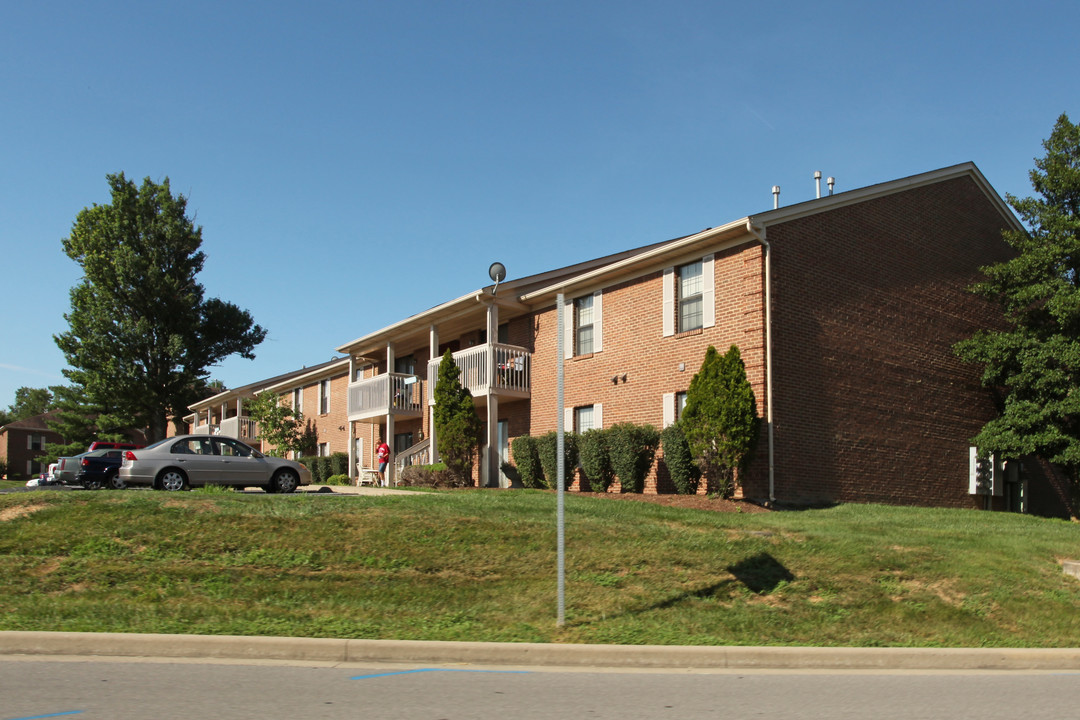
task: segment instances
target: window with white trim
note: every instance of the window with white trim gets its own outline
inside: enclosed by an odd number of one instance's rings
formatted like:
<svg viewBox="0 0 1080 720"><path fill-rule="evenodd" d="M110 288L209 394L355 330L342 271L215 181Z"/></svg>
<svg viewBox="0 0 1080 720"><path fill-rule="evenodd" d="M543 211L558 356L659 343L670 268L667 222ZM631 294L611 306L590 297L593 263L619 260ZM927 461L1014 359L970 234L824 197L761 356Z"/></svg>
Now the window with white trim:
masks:
<svg viewBox="0 0 1080 720"><path fill-rule="evenodd" d="M671 425L680 420L686 405L687 392L682 392L664 393L662 398L663 404L662 412L663 414L663 428Z"/></svg>
<svg viewBox="0 0 1080 720"><path fill-rule="evenodd" d="M678 280L676 287L676 300L678 308L676 332L684 332L703 328L703 292L702 261L697 261L678 267L676 271Z"/></svg>
<svg viewBox="0 0 1080 720"><path fill-rule="evenodd" d="M593 333L594 329L593 320L593 297L589 295L574 300L575 329L575 355L591 354L593 350Z"/></svg>
<svg viewBox="0 0 1080 720"><path fill-rule="evenodd" d="M596 403L591 405L566 408L565 426L574 432L579 434L591 429L599 429L603 427L603 411L602 404Z"/></svg>
<svg viewBox="0 0 1080 720"><path fill-rule="evenodd" d="M320 457L328 457L330 454L329 443L319 443L317 452Z"/></svg>
<svg viewBox="0 0 1080 720"><path fill-rule="evenodd" d="M328 414L330 411L330 380L327 379L320 382L319 387L319 400L320 414Z"/></svg>
<svg viewBox="0 0 1080 720"><path fill-rule="evenodd" d="M715 326L714 255L706 255L700 259L681 265L666 268L663 273L663 335L668 336Z"/></svg>
<svg viewBox="0 0 1080 720"><path fill-rule="evenodd" d="M302 412L303 406L302 401L303 397L302 388L295 388L293 391L293 409L298 412Z"/></svg>
<svg viewBox="0 0 1080 720"><path fill-rule="evenodd" d="M601 352L603 335L603 292L599 290L575 299L564 306L564 329L563 333L564 349L564 357L567 358Z"/></svg>

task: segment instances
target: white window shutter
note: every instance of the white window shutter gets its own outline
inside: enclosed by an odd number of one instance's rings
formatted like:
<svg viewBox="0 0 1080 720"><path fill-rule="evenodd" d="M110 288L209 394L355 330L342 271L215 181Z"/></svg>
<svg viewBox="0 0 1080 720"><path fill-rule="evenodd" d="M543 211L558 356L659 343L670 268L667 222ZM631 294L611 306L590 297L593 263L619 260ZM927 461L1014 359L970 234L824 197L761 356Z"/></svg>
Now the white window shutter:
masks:
<svg viewBox="0 0 1080 720"><path fill-rule="evenodd" d="M31 450L33 446L33 435L32 433L28 433L27 438L27 450Z"/></svg>
<svg viewBox="0 0 1080 720"><path fill-rule="evenodd" d="M564 407L564 432L574 432L574 407Z"/></svg>
<svg viewBox="0 0 1080 720"><path fill-rule="evenodd" d="M674 334L675 302L675 282L674 267L669 267L664 269L663 274L663 284L662 288L663 298L662 310L663 316L663 336L667 337Z"/></svg>
<svg viewBox="0 0 1080 720"><path fill-rule="evenodd" d="M703 304L703 327L706 328L715 326L715 293L714 254L710 254L702 258L703 291L702 298Z"/></svg>
<svg viewBox="0 0 1080 720"><path fill-rule="evenodd" d="M603 328L602 291L598 290L593 293L594 331L594 352L599 352L603 350Z"/></svg>
<svg viewBox="0 0 1080 720"><path fill-rule="evenodd" d="M602 404L598 403L593 405L593 427L599 429L603 429L603 415Z"/></svg>
<svg viewBox="0 0 1080 720"><path fill-rule="evenodd" d="M575 351L574 342L575 334L574 322L575 310L573 300L564 304L563 311L564 315L563 322L564 322L563 333L564 360L573 357Z"/></svg>
<svg viewBox="0 0 1080 720"><path fill-rule="evenodd" d="M666 428L675 422L675 413L676 393L663 393L662 427Z"/></svg>

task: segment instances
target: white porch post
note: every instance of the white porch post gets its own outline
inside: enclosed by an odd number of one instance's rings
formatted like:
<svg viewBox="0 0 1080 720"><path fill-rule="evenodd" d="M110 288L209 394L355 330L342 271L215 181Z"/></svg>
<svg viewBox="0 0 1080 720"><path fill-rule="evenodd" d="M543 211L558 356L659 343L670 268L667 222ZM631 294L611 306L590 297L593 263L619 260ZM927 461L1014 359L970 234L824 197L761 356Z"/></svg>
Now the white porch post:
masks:
<svg viewBox="0 0 1080 720"><path fill-rule="evenodd" d="M350 480L355 479L359 485L359 476L358 463L359 459L356 455L355 428L355 423L347 419L348 431L348 452L349 456L348 469L348 473ZM346 397L348 398L350 394L347 387L356 380L356 359L351 351L349 354L349 366L347 384ZM348 401L347 399L346 418L348 418L351 408L348 407Z"/></svg>
<svg viewBox="0 0 1080 720"><path fill-rule="evenodd" d="M486 450L487 486L496 487L500 486L499 477L498 414L498 398L496 386L495 347L498 336L498 306L493 302L487 307L487 411Z"/></svg>
<svg viewBox="0 0 1080 720"><path fill-rule="evenodd" d="M435 408L434 404L429 404L428 410L429 414L429 434L430 462L434 463L438 461L438 456L437 436L435 424ZM437 326L433 324L429 327L429 358L434 359L439 358L438 352L439 342L439 338ZM438 377L438 367L436 364L435 377L428 377L428 382L431 387L432 396L433 398L434 385L437 381Z"/></svg>
<svg viewBox="0 0 1080 720"><path fill-rule="evenodd" d="M395 467L394 446L395 418L393 408L393 398L389 396L391 385L388 377L388 412L386 418L386 428L383 440L390 449L385 479L389 487L393 487L395 480ZM394 372L395 356L395 350L392 342L388 342L386 350L386 374Z"/></svg>

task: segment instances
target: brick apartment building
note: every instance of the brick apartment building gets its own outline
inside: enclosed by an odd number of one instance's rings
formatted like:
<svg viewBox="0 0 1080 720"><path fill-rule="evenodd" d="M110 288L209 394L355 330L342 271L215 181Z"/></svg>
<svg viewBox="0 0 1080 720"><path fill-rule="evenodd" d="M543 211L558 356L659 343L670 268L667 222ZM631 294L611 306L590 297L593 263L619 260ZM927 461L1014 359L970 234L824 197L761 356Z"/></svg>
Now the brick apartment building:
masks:
<svg viewBox="0 0 1080 720"><path fill-rule="evenodd" d="M56 444L65 442L60 434L49 429L47 421L55 411L50 412L0 426L0 459L8 466L7 478L13 480L22 480L37 476L45 469L41 466L39 458L45 455L45 444L50 443Z"/></svg>
<svg viewBox="0 0 1080 720"><path fill-rule="evenodd" d="M510 458L510 440L523 434L541 435L557 427L556 382L560 362L564 371L564 428L577 432L627 421L663 427L676 420L687 389L709 346L739 346L763 421L758 451L742 480L745 498L796 504L863 502L998 509L1069 516L1067 484L1048 465L1029 459L999 468L991 495L974 493L969 440L995 413L993 396L979 385L979 369L959 362L951 350L955 342L997 321L994 308L965 289L980 278L979 267L1010 257L1000 232L1022 226L973 163L967 163L747 216L701 232L480 289L337 347L346 357L318 370L300 371L281 381L260 383L305 410L328 396L330 411L319 416L320 439L330 450L348 449L352 468L371 467L376 438L387 438L399 467L433 458L432 400L439 359L449 348L483 420L484 445L475 481L482 486L507 486L499 464ZM646 482L646 492L673 491L660 460ZM557 305L563 299L561 358Z"/></svg>

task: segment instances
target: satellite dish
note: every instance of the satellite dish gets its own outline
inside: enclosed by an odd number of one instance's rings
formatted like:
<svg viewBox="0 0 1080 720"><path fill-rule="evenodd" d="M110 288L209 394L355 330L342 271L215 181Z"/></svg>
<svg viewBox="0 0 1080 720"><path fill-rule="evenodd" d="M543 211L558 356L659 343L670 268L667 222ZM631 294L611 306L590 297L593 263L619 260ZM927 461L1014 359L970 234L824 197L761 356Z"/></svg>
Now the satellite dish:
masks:
<svg viewBox="0 0 1080 720"><path fill-rule="evenodd" d="M493 262L489 268L489 277L495 282L495 286L492 291L493 297L497 292L498 284L506 278L506 268L501 262Z"/></svg>

